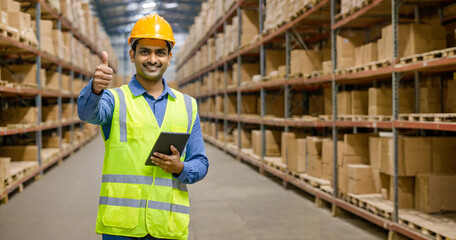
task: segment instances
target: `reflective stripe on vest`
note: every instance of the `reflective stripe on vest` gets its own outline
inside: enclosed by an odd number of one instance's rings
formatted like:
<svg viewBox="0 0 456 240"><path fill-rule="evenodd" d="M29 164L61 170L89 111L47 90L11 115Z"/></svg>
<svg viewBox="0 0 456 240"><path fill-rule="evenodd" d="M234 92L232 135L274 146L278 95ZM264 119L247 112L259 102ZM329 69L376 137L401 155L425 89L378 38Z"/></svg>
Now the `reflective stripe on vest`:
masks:
<svg viewBox="0 0 456 240"><path fill-rule="evenodd" d="M115 88L114 90L118 93L120 105L119 106L119 112L120 134L120 142L127 142L127 127L126 120L127 110L124 93L123 92L120 88ZM191 97L183 93L187 114L188 124L187 129L187 133L190 133L191 128L192 124L192 116L193 110L192 101Z"/></svg>
<svg viewBox="0 0 456 240"><path fill-rule="evenodd" d="M126 125L127 110L124 93L123 92L120 88L115 88L115 91L118 93L120 105L119 106L119 113L120 133L120 142L127 142L127 123Z"/></svg>
<svg viewBox="0 0 456 240"><path fill-rule="evenodd" d="M145 208L145 207L153 209L168 211L173 212L185 214L190 214L190 208L186 206L161 202L153 201L142 199L141 200L133 199L121 198L105 197L101 196L99 200L99 205L121 206L124 207Z"/></svg>
<svg viewBox="0 0 456 240"><path fill-rule="evenodd" d="M187 133L190 133L191 126L192 120L192 115L193 109L191 97L185 94L182 95L184 95L184 99L186 107L188 120Z"/></svg>
<svg viewBox="0 0 456 240"><path fill-rule="evenodd" d="M106 174L102 176L102 183L108 183L106 182L115 183L138 184L152 185L153 184L159 186L171 187L175 189L177 189L181 191L187 191L187 186L174 179L164 178L160 178L156 177L154 183L154 177L149 176L129 175L122 175Z"/></svg>

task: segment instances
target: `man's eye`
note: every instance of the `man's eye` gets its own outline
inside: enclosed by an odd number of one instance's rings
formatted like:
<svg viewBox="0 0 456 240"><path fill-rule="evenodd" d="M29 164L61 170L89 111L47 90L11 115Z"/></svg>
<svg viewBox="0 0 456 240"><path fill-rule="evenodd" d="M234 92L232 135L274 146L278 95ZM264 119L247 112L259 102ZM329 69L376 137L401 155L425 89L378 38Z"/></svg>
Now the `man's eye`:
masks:
<svg viewBox="0 0 456 240"><path fill-rule="evenodd" d="M158 54L160 55L164 55L165 53L165 51L159 51Z"/></svg>
<svg viewBox="0 0 456 240"><path fill-rule="evenodd" d="M142 54L145 54L149 51L145 50L140 50L141 55Z"/></svg>

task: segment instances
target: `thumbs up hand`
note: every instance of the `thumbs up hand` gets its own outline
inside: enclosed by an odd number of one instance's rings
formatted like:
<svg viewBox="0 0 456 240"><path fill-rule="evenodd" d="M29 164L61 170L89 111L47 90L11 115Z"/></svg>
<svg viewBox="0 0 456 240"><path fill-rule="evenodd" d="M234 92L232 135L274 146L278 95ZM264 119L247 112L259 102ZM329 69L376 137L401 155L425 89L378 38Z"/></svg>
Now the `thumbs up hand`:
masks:
<svg viewBox="0 0 456 240"><path fill-rule="evenodd" d="M108 55L106 51L102 51L102 59L103 63L98 66L97 67L94 74L92 85L92 92L98 95L104 90L102 89L107 89L112 79L113 70L108 65Z"/></svg>

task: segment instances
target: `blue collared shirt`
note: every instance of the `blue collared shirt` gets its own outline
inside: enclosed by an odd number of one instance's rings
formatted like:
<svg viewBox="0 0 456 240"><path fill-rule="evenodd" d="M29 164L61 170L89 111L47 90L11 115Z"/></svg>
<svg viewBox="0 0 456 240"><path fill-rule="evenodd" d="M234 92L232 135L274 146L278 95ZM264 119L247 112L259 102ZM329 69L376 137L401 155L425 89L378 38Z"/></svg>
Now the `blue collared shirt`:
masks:
<svg viewBox="0 0 456 240"><path fill-rule="evenodd" d="M115 104L114 97L110 91L102 91L102 94L97 95L92 92L92 83L93 79L91 79L81 92L78 99L77 105L79 118L84 121L94 124L101 125L106 140L109 139L112 119ZM204 178L208 171L209 163L205 151L201 130L199 115L197 114L186 148L186 156L183 170L180 175L173 174L176 179L183 183L187 184L194 183ZM163 78L164 89L160 96L156 99L147 92L136 79L136 75L134 75L128 84L134 96L143 95L154 114L160 127L162 124L166 109L168 97L177 98L171 89Z"/></svg>

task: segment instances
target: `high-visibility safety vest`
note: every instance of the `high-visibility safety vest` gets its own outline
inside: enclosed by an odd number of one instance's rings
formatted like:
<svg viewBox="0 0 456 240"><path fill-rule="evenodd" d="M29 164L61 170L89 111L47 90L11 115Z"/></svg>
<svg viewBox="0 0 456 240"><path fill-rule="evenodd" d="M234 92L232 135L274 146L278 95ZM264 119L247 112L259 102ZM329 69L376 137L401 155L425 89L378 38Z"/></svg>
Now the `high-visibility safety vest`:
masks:
<svg viewBox="0 0 456 240"><path fill-rule="evenodd" d="M186 185L173 178L172 174L167 173L157 166L149 166L144 164L160 132L186 132L190 133L196 118L197 110L196 100L173 89L176 99L168 95L167 106L161 127L160 128L153 113L145 98L141 95L135 97L127 85L109 90L114 94L115 104L109 139L105 141L105 153L96 229L97 234L104 234L135 237L142 237L149 234L156 238L175 239L187 239L188 235L189 214L190 210L188 193ZM180 159L184 162L185 156L185 150Z"/></svg>

